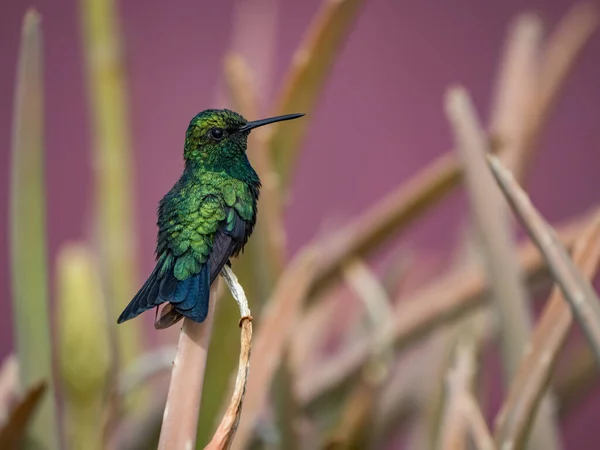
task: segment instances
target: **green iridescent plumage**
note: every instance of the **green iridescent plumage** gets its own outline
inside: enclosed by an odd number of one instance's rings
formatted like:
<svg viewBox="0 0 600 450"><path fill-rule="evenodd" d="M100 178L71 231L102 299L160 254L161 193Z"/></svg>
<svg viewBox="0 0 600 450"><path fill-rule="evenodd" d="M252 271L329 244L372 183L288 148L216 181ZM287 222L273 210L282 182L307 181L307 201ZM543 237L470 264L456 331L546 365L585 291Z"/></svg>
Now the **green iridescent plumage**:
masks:
<svg viewBox="0 0 600 450"><path fill-rule="evenodd" d="M157 265L146 282L118 319L119 323L135 317L144 311L166 302L171 303L177 313L198 322L204 321L208 310L208 301L210 286L230 257L239 254L243 249L255 226L260 182L246 155L247 138L251 129L268 123L295 118L302 115L292 115L252 122L248 122L237 113L227 110L206 110L194 117L187 130L184 150L185 168L182 176L160 203L158 210L158 233L156 253Z"/></svg>

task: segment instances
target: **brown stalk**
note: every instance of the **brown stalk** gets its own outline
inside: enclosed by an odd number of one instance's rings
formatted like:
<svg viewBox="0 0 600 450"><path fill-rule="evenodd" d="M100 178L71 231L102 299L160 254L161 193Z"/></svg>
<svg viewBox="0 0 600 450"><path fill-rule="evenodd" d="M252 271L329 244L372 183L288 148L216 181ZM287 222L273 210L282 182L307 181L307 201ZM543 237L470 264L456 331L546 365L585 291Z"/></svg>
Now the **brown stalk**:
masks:
<svg viewBox="0 0 600 450"><path fill-rule="evenodd" d="M405 347L429 332L438 325L452 321L482 305L487 288L484 275L478 267L471 267L457 271L453 271L408 297L397 301L394 314L394 325L392 331L396 349ZM345 348L322 364L298 376L297 394L301 402L310 403L332 388L347 379L364 365L369 355L369 339L359 340ZM534 245L530 241L518 246L519 260L529 281L536 278L545 266L545 262ZM559 230L559 237L566 247L570 247L590 218L590 213L564 226Z"/></svg>
<svg viewBox="0 0 600 450"><path fill-rule="evenodd" d="M162 425L158 447L159 450L182 449L190 449L195 447L199 413L206 363L210 341L216 303L219 287L214 285L211 290L208 315L203 323L197 323L185 318L183 322L176 355L174 362L168 394L164 412Z"/></svg>
<svg viewBox="0 0 600 450"><path fill-rule="evenodd" d="M527 437L527 432L543 394L546 389L559 354L566 340L573 321L571 309L558 288L554 288L552 293L532 336L525 355L522 359L519 369L496 420L495 434L498 446L502 448L521 448ZM573 259L587 278L592 279L600 263L600 215L597 215L574 244Z"/></svg>
<svg viewBox="0 0 600 450"><path fill-rule="evenodd" d="M596 355L597 359L600 365L600 300L591 284L582 274L570 258L567 251L555 236L555 232L537 211L531 203L527 195L509 173L494 156L488 157L490 167L498 183L516 215L546 260L550 271L571 307L574 314Z"/></svg>

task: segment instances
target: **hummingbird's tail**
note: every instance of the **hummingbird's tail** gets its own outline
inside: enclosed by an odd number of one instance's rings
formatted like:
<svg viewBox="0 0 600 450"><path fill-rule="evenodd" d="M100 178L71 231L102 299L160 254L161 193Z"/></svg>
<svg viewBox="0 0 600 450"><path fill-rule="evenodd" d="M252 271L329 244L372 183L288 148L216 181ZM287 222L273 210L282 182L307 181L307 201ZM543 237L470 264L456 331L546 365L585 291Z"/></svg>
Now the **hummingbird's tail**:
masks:
<svg viewBox="0 0 600 450"><path fill-rule="evenodd" d="M184 280L178 280L174 275L172 262L167 268L163 267L165 263L161 257L155 268L145 283L118 318L117 323L121 323L134 318L143 312L166 302L171 303L176 311L185 317L197 322L203 322L207 316L210 291L210 273L208 261L203 265L199 273L190 276Z"/></svg>

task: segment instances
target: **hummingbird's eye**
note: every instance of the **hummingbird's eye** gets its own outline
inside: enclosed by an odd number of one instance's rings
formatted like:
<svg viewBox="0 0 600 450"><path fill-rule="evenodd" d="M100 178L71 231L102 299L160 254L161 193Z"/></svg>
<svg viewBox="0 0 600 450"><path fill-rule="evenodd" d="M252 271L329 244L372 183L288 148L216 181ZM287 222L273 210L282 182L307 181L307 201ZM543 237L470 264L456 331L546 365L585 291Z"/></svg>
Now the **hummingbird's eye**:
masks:
<svg viewBox="0 0 600 450"><path fill-rule="evenodd" d="M224 131L220 128L213 128L210 130L210 134L213 139L217 140L221 140L224 136Z"/></svg>

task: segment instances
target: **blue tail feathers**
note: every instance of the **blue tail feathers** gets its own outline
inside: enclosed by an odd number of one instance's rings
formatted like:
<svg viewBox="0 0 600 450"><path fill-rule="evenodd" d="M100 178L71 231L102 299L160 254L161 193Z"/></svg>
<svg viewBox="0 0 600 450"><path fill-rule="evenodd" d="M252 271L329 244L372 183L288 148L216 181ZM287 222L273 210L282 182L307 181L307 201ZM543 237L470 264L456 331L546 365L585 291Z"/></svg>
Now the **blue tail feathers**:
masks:
<svg viewBox="0 0 600 450"><path fill-rule="evenodd" d="M210 288L210 270L208 260L202 267L199 273L191 276L184 280L179 280L174 276L173 269L174 264L167 270L162 270L162 258L145 283L118 318L117 323L121 323L134 318L143 312L166 302L170 302L178 313L196 322L203 322L208 314Z"/></svg>

